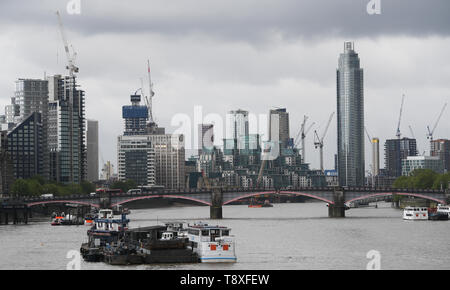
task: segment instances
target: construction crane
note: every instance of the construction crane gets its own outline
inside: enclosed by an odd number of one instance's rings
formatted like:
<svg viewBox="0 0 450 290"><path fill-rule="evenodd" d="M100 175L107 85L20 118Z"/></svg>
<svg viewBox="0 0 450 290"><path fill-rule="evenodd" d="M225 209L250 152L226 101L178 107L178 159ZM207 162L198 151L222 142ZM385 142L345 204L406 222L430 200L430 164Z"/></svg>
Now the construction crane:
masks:
<svg viewBox="0 0 450 290"><path fill-rule="evenodd" d="M402 96L402 100L401 104L399 117L397 129L396 134L397 138L400 139L401 137L400 127L402 114L404 102L405 97L404 93Z"/></svg>
<svg viewBox="0 0 450 290"><path fill-rule="evenodd" d="M316 130L314 131L315 135L315 140L314 144L316 149L319 148L320 150L320 168L322 172L324 172L323 159L323 153L324 139L325 137L332 120L335 113L334 111L330 116L327 125L321 138L318 135Z"/></svg>
<svg viewBox="0 0 450 290"><path fill-rule="evenodd" d="M447 105L447 103L445 103L434 125L432 130L430 132L430 129L428 125L427 128L428 132L427 137L427 139L430 139L430 141L433 141L433 135L436 128L440 120Z"/></svg>
<svg viewBox="0 0 450 290"><path fill-rule="evenodd" d="M150 122L154 122L153 115L152 100L155 95L155 93L153 89L153 84L151 78L151 71L150 66L150 62L148 59L147 63L148 67L149 88L149 97L146 96L145 98L146 102L149 112Z"/></svg>
<svg viewBox="0 0 450 290"><path fill-rule="evenodd" d="M71 47L73 52L72 55L69 49L69 46L65 33L60 13L57 11L56 13L57 15L60 31L64 46L66 54L68 64L67 64L66 68L69 72L70 77L74 77L74 73L78 73L79 72L79 68L75 65L77 54L74 49L72 45Z"/></svg>
<svg viewBox="0 0 450 290"><path fill-rule="evenodd" d="M364 126L366 134L368 138L370 144L372 141L372 139L368 132L367 128L365 127Z"/></svg>
<svg viewBox="0 0 450 290"><path fill-rule="evenodd" d="M415 135L411 126L412 125L409 125L409 129L412 137L414 139L416 139Z"/></svg>
<svg viewBox="0 0 450 290"><path fill-rule="evenodd" d="M295 149L297 147L299 142L301 141L301 148L302 153L301 155L302 163L305 163L305 159L306 151L305 142L306 136L314 125L315 125L315 122L311 123L311 124L306 130L306 123L308 119L308 118L305 114L304 118L301 128L295 139L296 140L294 146ZM299 136L301 136L300 140L299 137Z"/></svg>
<svg viewBox="0 0 450 290"><path fill-rule="evenodd" d="M75 77L76 79L75 73L79 73L79 68L75 64L77 54L72 45L71 47L73 52L72 55L69 49L69 45L66 37L62 20L60 13L56 11L60 31L66 54L67 59L67 63L66 68L69 72L69 78L66 78L66 86L68 86L69 95L68 97L69 109L69 113L68 124L69 130L68 138L69 150L71 157L78 149L73 146L74 131L73 128L74 127L73 120L74 91L76 86ZM74 177L73 170L70 170L69 182L73 183ZM74 168L73 159L69 157L69 168ZM80 109L79 110L78 114L80 118L82 113Z"/></svg>

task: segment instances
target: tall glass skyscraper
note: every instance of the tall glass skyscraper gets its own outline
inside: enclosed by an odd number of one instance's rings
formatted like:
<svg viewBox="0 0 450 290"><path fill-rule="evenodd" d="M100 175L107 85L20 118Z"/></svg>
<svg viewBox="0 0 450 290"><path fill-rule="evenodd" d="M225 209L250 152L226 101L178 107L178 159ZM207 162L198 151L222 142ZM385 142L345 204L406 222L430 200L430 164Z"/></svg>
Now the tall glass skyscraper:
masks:
<svg viewBox="0 0 450 290"><path fill-rule="evenodd" d="M358 55L354 50L354 44L350 42L344 42L344 53L341 53L339 59L339 66L337 70L337 113L338 147L338 173L340 186L363 186L365 177L364 133L364 101L363 78L363 70L360 66L360 60Z"/></svg>

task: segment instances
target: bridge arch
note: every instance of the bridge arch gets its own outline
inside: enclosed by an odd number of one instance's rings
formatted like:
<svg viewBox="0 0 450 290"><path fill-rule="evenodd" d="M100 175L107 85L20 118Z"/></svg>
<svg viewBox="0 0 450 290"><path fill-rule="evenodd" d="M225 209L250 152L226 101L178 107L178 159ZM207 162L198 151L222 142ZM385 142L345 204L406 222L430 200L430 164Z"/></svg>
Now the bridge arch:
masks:
<svg viewBox="0 0 450 290"><path fill-rule="evenodd" d="M139 200L141 200L153 198L164 198L181 199L188 200L200 203L201 204L211 206L211 203L208 202L203 200L186 196L180 195L150 195L146 196L140 196L127 199L120 201L111 205L114 206L112 207L116 206Z"/></svg>
<svg viewBox="0 0 450 290"><path fill-rule="evenodd" d="M287 191L283 191L279 193L282 194L293 194L293 195L309 197L315 199L331 204L334 204L334 201L331 200L324 197L323 197L316 195L308 193L302 192Z"/></svg>
<svg viewBox="0 0 450 290"><path fill-rule="evenodd" d="M64 200L63 200L51 200L47 201L43 201L28 203L27 204L28 207L31 207L39 205L52 204L64 203L73 204L77 204L89 206L98 208L101 207L97 204L87 202L83 201Z"/></svg>
<svg viewBox="0 0 450 290"><path fill-rule="evenodd" d="M444 204L446 203L445 201L431 196L424 195L416 193L401 193L386 192L382 193L376 193L365 195L358 197L345 201L347 203L353 202L355 201L362 200L374 197L383 196L390 196L394 195L407 196L417 197L420 198L433 201Z"/></svg>
<svg viewBox="0 0 450 290"><path fill-rule="evenodd" d="M278 195L287 194L293 194L293 195L309 197L315 199L323 201L330 204L334 204L334 202L328 199L312 194L302 192L284 191L279 192L275 191L270 191L266 192L260 192L245 194L241 196L239 196L225 202L224 201L224 205L226 205L239 200L247 198L252 197L269 194L280 194Z"/></svg>

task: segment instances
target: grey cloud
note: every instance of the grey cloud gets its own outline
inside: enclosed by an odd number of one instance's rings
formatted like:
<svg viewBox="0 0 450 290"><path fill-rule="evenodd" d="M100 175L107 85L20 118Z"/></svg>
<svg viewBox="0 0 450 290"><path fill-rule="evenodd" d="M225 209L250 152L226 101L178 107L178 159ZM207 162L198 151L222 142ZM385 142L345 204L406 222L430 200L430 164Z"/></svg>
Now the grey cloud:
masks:
<svg viewBox="0 0 450 290"><path fill-rule="evenodd" d="M373 37L389 34L401 34L419 36L434 34L450 35L450 19L448 15L450 4L449 0L381 0L382 15L368 15L365 9L370 0L276 0L236 0L220 1L202 0L156 1L136 0L128 1L82 0L82 14L78 16L65 15L66 24L84 34L125 33L140 33L144 32L170 34L177 36L192 33L206 34L212 37L232 39L243 41L258 41L265 40L268 34L276 32L287 38L318 38L330 36L349 37ZM37 2L10 0L3 0L0 6L1 24L22 22L21 23L54 25L55 20L50 13L58 9L64 11L69 0L46 0Z"/></svg>

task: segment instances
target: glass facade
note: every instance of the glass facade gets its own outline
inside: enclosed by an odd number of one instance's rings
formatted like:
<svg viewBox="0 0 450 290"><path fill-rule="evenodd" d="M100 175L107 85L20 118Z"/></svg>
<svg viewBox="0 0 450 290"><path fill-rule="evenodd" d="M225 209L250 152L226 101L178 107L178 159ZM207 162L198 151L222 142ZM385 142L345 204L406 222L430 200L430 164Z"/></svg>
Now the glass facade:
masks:
<svg viewBox="0 0 450 290"><path fill-rule="evenodd" d="M353 43L349 42L344 42L344 53L341 54L339 60L339 66L337 70L337 119L338 141L338 168L339 182L341 186L364 186L365 168L364 141L364 103L363 80L363 70L360 66L359 54L355 53Z"/></svg>
<svg viewBox="0 0 450 290"><path fill-rule="evenodd" d="M43 175L44 166L43 161L43 128L41 120L41 114L37 112L33 113L10 132L7 137L7 150L11 161L12 159L14 170L14 177L17 179L26 179L34 177L36 175Z"/></svg>
<svg viewBox="0 0 450 290"><path fill-rule="evenodd" d="M76 78L57 75L49 78L49 107L48 116L48 145L50 152L50 179L59 182L66 183L80 183L86 179L87 175L86 129L85 110L85 98L84 91L77 89Z"/></svg>

